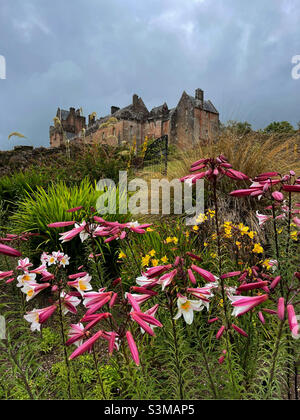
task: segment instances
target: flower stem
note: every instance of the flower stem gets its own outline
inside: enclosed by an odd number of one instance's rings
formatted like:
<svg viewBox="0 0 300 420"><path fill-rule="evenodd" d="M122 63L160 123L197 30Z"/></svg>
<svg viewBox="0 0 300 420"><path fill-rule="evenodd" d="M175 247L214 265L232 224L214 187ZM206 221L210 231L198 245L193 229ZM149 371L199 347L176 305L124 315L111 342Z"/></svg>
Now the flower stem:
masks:
<svg viewBox="0 0 300 420"><path fill-rule="evenodd" d="M104 401L105 400L107 399L105 392L103 383L98 367L98 363L94 347L94 345L92 350L95 366L97 372L98 382L101 388L102 393Z"/></svg>
<svg viewBox="0 0 300 420"><path fill-rule="evenodd" d="M70 373L70 367L67 352L66 348L66 344L63 320L61 296L61 292L59 289L59 318L60 322L61 336L64 352L65 363L67 371L68 391L68 395L70 400L71 398L71 392Z"/></svg>
<svg viewBox="0 0 300 420"><path fill-rule="evenodd" d="M276 342L275 347L272 358L273 360L269 378L268 382L267 391L265 399L268 399L270 395L271 391L271 389L274 377L278 354L281 340L283 329L284 324L285 320L282 320L280 323Z"/></svg>

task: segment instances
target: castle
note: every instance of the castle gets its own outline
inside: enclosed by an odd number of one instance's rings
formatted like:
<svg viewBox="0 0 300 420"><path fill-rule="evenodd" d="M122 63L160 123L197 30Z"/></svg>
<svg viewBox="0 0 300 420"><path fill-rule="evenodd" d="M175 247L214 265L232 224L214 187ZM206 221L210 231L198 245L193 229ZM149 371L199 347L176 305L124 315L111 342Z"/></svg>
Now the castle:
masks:
<svg viewBox="0 0 300 420"><path fill-rule="evenodd" d="M189 95L184 91L176 107L169 109L166 103L149 111L141 98L134 94L131 104L121 109L112 105L110 115L97 119L94 113L88 116L88 125L85 117L81 115L81 111L71 107L69 111L58 108L56 116L60 121L58 125L50 127L50 147L58 147L64 143L67 138L70 142L103 143L111 145L120 145L123 141L131 143L135 138L137 149L143 144L145 137L152 138L158 138L168 134L170 144L182 147L192 146L199 142L217 138L219 128L219 114L210 100L204 100L204 91L196 88L195 96Z"/></svg>

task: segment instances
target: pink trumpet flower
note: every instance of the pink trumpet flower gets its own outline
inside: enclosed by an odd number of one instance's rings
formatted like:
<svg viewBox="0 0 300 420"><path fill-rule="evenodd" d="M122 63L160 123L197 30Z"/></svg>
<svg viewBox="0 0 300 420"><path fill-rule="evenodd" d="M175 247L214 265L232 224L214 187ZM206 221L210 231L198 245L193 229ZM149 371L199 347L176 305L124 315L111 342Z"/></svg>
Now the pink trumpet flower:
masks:
<svg viewBox="0 0 300 420"><path fill-rule="evenodd" d="M237 190L231 192L230 195L236 197L240 197L252 195L261 195L263 187L261 185L261 187L245 189Z"/></svg>
<svg viewBox="0 0 300 420"><path fill-rule="evenodd" d="M244 337L248 337L248 334L242 329L234 324L232 324L232 328L240 334L244 336Z"/></svg>
<svg viewBox="0 0 300 420"><path fill-rule="evenodd" d="M239 271L235 271L237 272L229 272L225 274L221 275L220 279L221 277L221 279L225 279L234 277L242 275L241 274L241 272Z"/></svg>
<svg viewBox="0 0 300 420"><path fill-rule="evenodd" d="M10 276L13 275L13 271L11 270L12 271L0 272L0 279L5 279L5 278Z"/></svg>
<svg viewBox="0 0 300 420"><path fill-rule="evenodd" d="M0 254L1 254L8 256L15 257L19 257L23 254L17 250L6 245L0 244Z"/></svg>
<svg viewBox="0 0 300 420"><path fill-rule="evenodd" d="M228 295L228 297L231 301L234 308L232 315L238 317L246 313L263 302L268 299L268 295L266 294L264 295L251 297L239 296Z"/></svg>
<svg viewBox="0 0 300 420"><path fill-rule="evenodd" d="M173 280L177 273L177 269L175 269L170 272L165 274L158 280L158 284L162 285L162 290L164 291L167 286L171 284L172 280Z"/></svg>
<svg viewBox="0 0 300 420"><path fill-rule="evenodd" d="M140 362L139 361L139 357L138 350L132 335L130 331L127 331L126 333L126 337L129 347L132 357L137 366L139 366Z"/></svg>
<svg viewBox="0 0 300 420"><path fill-rule="evenodd" d="M225 330L225 326L222 326L219 330L216 335L216 338L217 340L220 339L223 334Z"/></svg>
<svg viewBox="0 0 300 420"><path fill-rule="evenodd" d="M284 320L285 314L285 301L283 297L280 297L278 300L278 304L277 313L280 320Z"/></svg>
<svg viewBox="0 0 300 420"><path fill-rule="evenodd" d="M208 321L209 324L211 324L218 321L219 319L220 318L216 317L214 318L213 318L209 320Z"/></svg>
<svg viewBox="0 0 300 420"><path fill-rule="evenodd" d="M299 228L300 226L300 218L296 217L294 219L293 217L293 221Z"/></svg>
<svg viewBox="0 0 300 420"><path fill-rule="evenodd" d="M25 320L31 323L31 329L32 331L36 330L40 331L40 325L44 323L56 310L57 309L57 305L51 305L51 306L41 309L34 309L26 314L27 315L24 315Z"/></svg>
<svg viewBox="0 0 300 420"><path fill-rule="evenodd" d="M272 193L272 197L275 198L273 199L279 202L282 202L284 200L284 196L281 192L277 191L276 191Z"/></svg>
<svg viewBox="0 0 300 420"><path fill-rule="evenodd" d="M215 276L213 274L208 271L201 268L195 265L193 265L192 264L191 269L199 274L205 280L209 282L215 282L216 280Z"/></svg>
<svg viewBox="0 0 300 420"><path fill-rule="evenodd" d="M130 314L131 318L139 324L143 329L146 332L150 335L153 336L155 336L154 332L150 326L149 323L145 322L140 316L140 313L138 312L131 312ZM148 317L151 318L153 317Z"/></svg>
<svg viewBox="0 0 300 420"><path fill-rule="evenodd" d="M296 192L300 193L300 185L283 185L283 190L287 192Z"/></svg>
<svg viewBox="0 0 300 420"><path fill-rule="evenodd" d="M83 303L88 309L87 314L92 314L98 310L110 301L112 293L113 292L105 292L101 291L104 289L100 289L99 292L89 292L84 294L84 299Z"/></svg>
<svg viewBox="0 0 300 420"><path fill-rule="evenodd" d="M86 352L90 350L95 342L103 335L103 333L102 331L98 331L98 332L91 337L91 338L86 341L81 345L73 352L69 358L69 360L71 360Z"/></svg>
<svg viewBox="0 0 300 420"><path fill-rule="evenodd" d="M170 264L166 265L164 265L148 268L146 273L146 277L151 278L156 277L162 274L172 268L172 265Z"/></svg>
<svg viewBox="0 0 300 420"><path fill-rule="evenodd" d="M269 287L272 290L274 290L279 283L281 279L281 276L276 276L278 277L275 277L273 281L271 283Z"/></svg>
<svg viewBox="0 0 300 420"><path fill-rule="evenodd" d="M47 225L48 227L53 228L60 228L70 226L75 224L75 221L66 221L64 222L55 222Z"/></svg>
<svg viewBox="0 0 300 420"><path fill-rule="evenodd" d="M70 338L66 341L66 345L68 346L72 344L74 344L78 347L82 345L83 341L83 339L85 336L85 330L83 324L79 323L77 324L71 324L71 327L68 333L68 335Z"/></svg>
<svg viewBox="0 0 300 420"><path fill-rule="evenodd" d="M86 276L82 277L80 277L72 281L67 282L68 285L77 289L80 294L84 297L84 293L87 291L92 290L92 287L90 283L92 277L87 274Z"/></svg>
<svg viewBox="0 0 300 420"><path fill-rule="evenodd" d="M115 292L115 294L114 292L109 303L109 308L112 308L115 304L117 300L118 296L118 293Z"/></svg>
<svg viewBox="0 0 300 420"><path fill-rule="evenodd" d="M272 219L272 216L264 215L259 213L259 211L256 211L256 217L257 217L259 222L259 226L261 226L269 220Z"/></svg>
<svg viewBox="0 0 300 420"><path fill-rule="evenodd" d="M126 293L125 297L126 297L129 303L132 307L134 311L140 312L140 308L138 303L137 302L134 298L132 294L128 293Z"/></svg>
<svg viewBox="0 0 300 420"><path fill-rule="evenodd" d="M69 231L62 233L60 233L60 239L62 242L63 243L70 241L75 237L85 230L86 224L86 222L83 222L82 224L77 227L76 227Z"/></svg>
<svg viewBox="0 0 300 420"><path fill-rule="evenodd" d="M21 290L25 295L26 293L26 301L28 301L35 297L37 294L46 288L50 287L50 283L45 283L41 284L29 282L26 282Z"/></svg>
<svg viewBox="0 0 300 420"><path fill-rule="evenodd" d="M112 355L113 351L115 347L115 343L117 335L117 333L113 332L111 332L110 335L108 349L109 354Z"/></svg>
<svg viewBox="0 0 300 420"><path fill-rule="evenodd" d="M140 293L147 294L153 296L157 296L158 294L159 293L155 291L147 288L146 287L142 287L132 286L131 289L132 291Z"/></svg>
<svg viewBox="0 0 300 420"><path fill-rule="evenodd" d="M266 323L266 322L264 317L261 311L259 311L258 314L259 319L263 325L264 324Z"/></svg>
<svg viewBox="0 0 300 420"><path fill-rule="evenodd" d="M196 279L191 269L188 269L188 275L190 280L192 284L196 285L197 281L196 283Z"/></svg>
<svg viewBox="0 0 300 420"><path fill-rule="evenodd" d="M68 294L63 291L62 290L61 295L63 309L63 313L64 315L68 312L75 314L77 313L76 306L78 306L80 304L80 300L75 296L70 293L68 293Z"/></svg>
<svg viewBox="0 0 300 420"><path fill-rule="evenodd" d="M263 288L268 285L268 281L259 281L259 282L244 284L238 287L237 290L239 292L251 290Z"/></svg>
<svg viewBox="0 0 300 420"><path fill-rule="evenodd" d="M218 359L218 363L220 364L224 364L223 363L225 359L225 356L223 355Z"/></svg>
<svg viewBox="0 0 300 420"><path fill-rule="evenodd" d="M235 180L248 180L249 178L248 176L239 171L232 169L228 169L225 173L226 176Z"/></svg>
<svg viewBox="0 0 300 420"><path fill-rule="evenodd" d="M89 273L85 272L81 272L71 275L68 276L68 277L70 280L77 279L77 278L86 276Z"/></svg>
<svg viewBox="0 0 300 420"><path fill-rule="evenodd" d="M77 206L79 207L72 208L67 210L68 213L72 213L80 210L83 209L83 206Z"/></svg>
<svg viewBox="0 0 300 420"><path fill-rule="evenodd" d="M272 310L267 308L262 308L262 311L269 314L273 315L277 315L277 311Z"/></svg>
<svg viewBox="0 0 300 420"><path fill-rule="evenodd" d="M297 318L295 313L294 306L290 304L290 305L287 306L288 319L290 331L292 332L293 337L298 338L299 338L298 333L299 335L299 326Z"/></svg>

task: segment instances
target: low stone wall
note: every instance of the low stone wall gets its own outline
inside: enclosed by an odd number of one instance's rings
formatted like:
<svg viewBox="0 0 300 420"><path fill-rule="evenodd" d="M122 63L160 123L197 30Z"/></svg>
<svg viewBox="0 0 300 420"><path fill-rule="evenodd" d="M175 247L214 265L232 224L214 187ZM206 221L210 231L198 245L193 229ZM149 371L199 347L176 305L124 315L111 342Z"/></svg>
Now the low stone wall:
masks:
<svg viewBox="0 0 300 420"><path fill-rule="evenodd" d="M47 148L43 147L35 148L31 146L16 146L14 150L8 151L0 151L0 176L8 175L12 172L20 170L24 170L34 165L37 166L42 166L46 165L51 162L57 162L61 161L66 158L66 150L65 146L54 148ZM82 150L82 145L78 144L70 146L70 152L71 158L79 154Z"/></svg>

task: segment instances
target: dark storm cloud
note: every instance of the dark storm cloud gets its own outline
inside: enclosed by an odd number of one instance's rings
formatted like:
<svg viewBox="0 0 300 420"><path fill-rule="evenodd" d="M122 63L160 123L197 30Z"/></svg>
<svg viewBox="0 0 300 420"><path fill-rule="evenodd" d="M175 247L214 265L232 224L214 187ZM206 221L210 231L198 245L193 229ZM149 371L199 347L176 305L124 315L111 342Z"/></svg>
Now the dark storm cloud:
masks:
<svg viewBox="0 0 300 420"><path fill-rule="evenodd" d="M253 0L249 2L237 0L87 0L48 1L44 0L2 0L0 12L0 54L6 57L6 80L0 80L0 149L25 141L15 140L8 144L7 137L10 132L18 130L27 136L27 144L48 145L48 129L57 107L82 107L86 115L94 111L99 115L107 115L111 105L126 106L131 100L131 95L135 92L141 95L149 108L167 101L170 107L176 104L183 90L193 93L195 88L201 87L219 110L222 122L231 119L248 120L256 127L262 127L272 120L288 120L295 124L300 118L300 80L293 80L291 76L291 57L300 53L299 27L300 5L298 0Z"/></svg>

